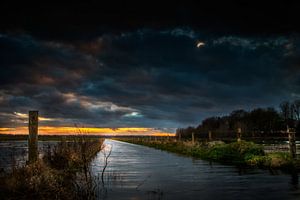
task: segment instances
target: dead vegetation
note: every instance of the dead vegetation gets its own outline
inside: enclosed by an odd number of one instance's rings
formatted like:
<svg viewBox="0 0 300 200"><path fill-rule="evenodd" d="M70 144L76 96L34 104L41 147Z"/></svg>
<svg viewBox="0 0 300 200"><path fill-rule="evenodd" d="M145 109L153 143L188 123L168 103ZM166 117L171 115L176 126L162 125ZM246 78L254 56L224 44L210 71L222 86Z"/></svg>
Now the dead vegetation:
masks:
<svg viewBox="0 0 300 200"><path fill-rule="evenodd" d="M0 190L2 199L82 199L96 199L96 179L92 177L89 165L91 161L103 147L103 139L92 139L83 135L75 137L71 140L66 141L62 139L58 144L53 147L49 147L41 159L33 163L19 167L15 167L8 173L3 174L0 179Z"/></svg>

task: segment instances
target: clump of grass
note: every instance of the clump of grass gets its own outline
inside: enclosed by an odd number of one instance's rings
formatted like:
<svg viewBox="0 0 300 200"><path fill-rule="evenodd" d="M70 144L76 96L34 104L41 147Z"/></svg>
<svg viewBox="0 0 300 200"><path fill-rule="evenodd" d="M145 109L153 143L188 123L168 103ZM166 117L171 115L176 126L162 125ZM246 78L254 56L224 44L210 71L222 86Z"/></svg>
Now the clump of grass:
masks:
<svg viewBox="0 0 300 200"><path fill-rule="evenodd" d="M34 163L15 169L12 173L7 175L6 177L2 177L1 194L4 199L68 199L75 199L74 194L72 191L72 186L71 182L72 178L60 171L53 169L46 165L43 161L40 160Z"/></svg>
<svg viewBox="0 0 300 200"><path fill-rule="evenodd" d="M208 148L208 158L212 160L224 163L229 163L241 165L247 164L247 159L248 161L249 157L256 156L264 156L264 152L262 147L258 145L251 142L248 142L243 141L239 142L232 142L234 143L216 145L210 148Z"/></svg>
<svg viewBox="0 0 300 200"><path fill-rule="evenodd" d="M52 148L48 148L48 150L43 157L43 158L31 164L18 168L14 168L12 172L1 177L0 184L0 189L3 199L80 199L81 197L85 199L95 199L95 188L93 183L94 179L91 175L89 168L89 163L103 147L103 139L93 139L83 136L75 137L70 141L63 140ZM85 194L84 196L80 194Z"/></svg>
<svg viewBox="0 0 300 200"><path fill-rule="evenodd" d="M278 169L285 169L283 170L289 169L294 170L296 162L293 160L289 153L283 152L272 152L274 153L270 153L263 156L253 155L254 156L249 156L247 160L246 161L249 165L254 166L259 166L263 168Z"/></svg>
<svg viewBox="0 0 300 200"><path fill-rule="evenodd" d="M98 152L102 150L103 146L102 147L103 140L86 138L87 137L74 137L72 141L67 141L63 140L56 146L52 148L48 148L48 150L44 156L43 159L49 166L55 169L62 170L69 170L74 172L83 171L86 173L88 170L88 166L91 160L95 157Z"/></svg>
<svg viewBox="0 0 300 200"><path fill-rule="evenodd" d="M271 168L278 168L283 167L288 168L292 166L293 164L293 160L289 153L281 152L274 152L276 153L271 153L267 155L267 165L268 163Z"/></svg>

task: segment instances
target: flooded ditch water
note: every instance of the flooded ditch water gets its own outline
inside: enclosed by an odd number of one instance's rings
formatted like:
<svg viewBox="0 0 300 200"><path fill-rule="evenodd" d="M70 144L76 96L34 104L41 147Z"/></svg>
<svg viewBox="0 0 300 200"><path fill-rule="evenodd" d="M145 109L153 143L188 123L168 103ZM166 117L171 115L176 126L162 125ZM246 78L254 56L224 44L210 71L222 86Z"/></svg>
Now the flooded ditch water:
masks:
<svg viewBox="0 0 300 200"><path fill-rule="evenodd" d="M300 199L299 178L297 175L284 174L279 171L273 171L254 169L245 169L241 170L233 166L222 165L201 160L185 157L155 149L138 145L112 140L105 140L108 150L112 147L112 152L106 172L112 174L114 178L118 179L115 184L108 184L107 199L210 199L272 199ZM92 163L93 172L97 176L101 172L103 165L103 153L99 153L97 157Z"/></svg>
<svg viewBox="0 0 300 200"><path fill-rule="evenodd" d="M143 199L170 199L174 200L179 199L235 199L243 200L252 199L266 199L278 200L286 199L295 200L300 198L299 178L297 174L292 175L283 173L280 171L273 171L254 169L238 169L237 167L212 163L205 161L182 156L143 146L112 140L106 139L105 143L105 147L106 156L110 150L112 150L105 173L105 177L106 199L130 199L134 200ZM11 155L15 155L16 159L19 164L24 164L27 157L27 141L16 141L8 142L0 142L0 168L9 168L11 165ZM99 152L91 164L92 172L95 177L100 177L102 172L104 160L104 152ZM48 145L53 145L57 142L39 141L39 149L46 149Z"/></svg>

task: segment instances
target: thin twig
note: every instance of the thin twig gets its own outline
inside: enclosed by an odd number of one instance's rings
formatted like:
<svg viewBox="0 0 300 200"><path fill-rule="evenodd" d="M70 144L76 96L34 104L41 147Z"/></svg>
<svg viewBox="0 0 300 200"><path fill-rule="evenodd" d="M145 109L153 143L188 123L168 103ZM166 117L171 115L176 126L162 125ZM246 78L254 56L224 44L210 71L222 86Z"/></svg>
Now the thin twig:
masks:
<svg viewBox="0 0 300 200"><path fill-rule="evenodd" d="M103 153L104 155L104 161L105 161L101 176L102 185L104 186L104 174L109 162L108 161L109 156L110 157L112 150L112 145L110 149L110 150L107 156L106 153L105 148Z"/></svg>

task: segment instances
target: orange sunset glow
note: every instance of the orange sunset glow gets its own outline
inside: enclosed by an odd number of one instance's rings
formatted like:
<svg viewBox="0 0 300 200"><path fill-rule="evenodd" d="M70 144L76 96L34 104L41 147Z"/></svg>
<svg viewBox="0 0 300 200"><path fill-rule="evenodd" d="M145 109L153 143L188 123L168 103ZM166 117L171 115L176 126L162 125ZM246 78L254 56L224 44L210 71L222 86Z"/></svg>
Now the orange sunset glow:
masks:
<svg viewBox="0 0 300 200"><path fill-rule="evenodd" d="M71 127L58 127L44 126L40 126L39 129L39 134L42 135L72 135L77 134L98 135L116 136L121 135L142 135L163 136L170 136L174 135L174 133L162 132L164 131L157 130L153 128L127 127L129 128L105 128L85 127L81 128ZM28 127L26 126L21 126L23 127L11 128L0 128L0 134L27 134L28 132Z"/></svg>

